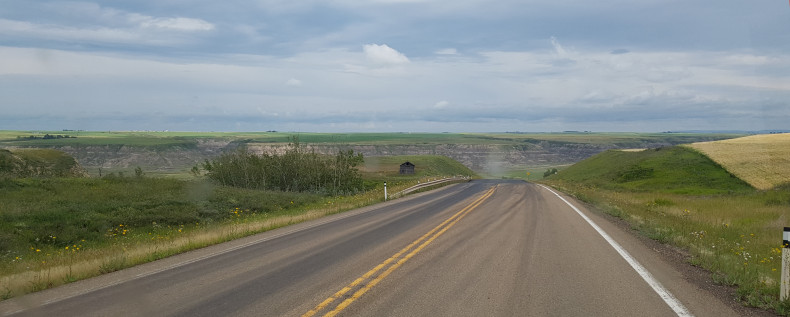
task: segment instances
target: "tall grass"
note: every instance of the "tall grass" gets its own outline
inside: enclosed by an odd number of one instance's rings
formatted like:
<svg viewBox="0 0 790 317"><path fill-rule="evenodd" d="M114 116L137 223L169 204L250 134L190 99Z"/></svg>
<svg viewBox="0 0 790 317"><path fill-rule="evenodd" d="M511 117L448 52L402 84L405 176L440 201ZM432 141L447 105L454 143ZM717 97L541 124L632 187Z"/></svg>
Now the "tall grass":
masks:
<svg viewBox="0 0 790 317"><path fill-rule="evenodd" d="M171 179L116 177L100 179L81 178L19 179L0 179L0 300L117 270L194 249L375 203L383 200L383 184L374 184L370 190L353 195L329 196L315 194L248 189L217 185L203 180L186 181ZM391 192L397 192L427 179L411 178L392 181L388 185Z"/></svg>

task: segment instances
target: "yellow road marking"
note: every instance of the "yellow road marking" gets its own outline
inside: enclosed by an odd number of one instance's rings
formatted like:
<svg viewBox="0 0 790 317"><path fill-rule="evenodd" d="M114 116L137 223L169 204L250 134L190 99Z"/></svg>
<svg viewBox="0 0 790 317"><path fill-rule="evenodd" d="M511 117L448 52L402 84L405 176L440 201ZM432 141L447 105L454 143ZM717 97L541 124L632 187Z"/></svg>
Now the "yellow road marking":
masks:
<svg viewBox="0 0 790 317"><path fill-rule="evenodd" d="M339 304L334 309L323 316L334 316L347 307L354 301L360 297L391 273L419 252L434 240L445 232L467 214L492 195L496 187L493 187L483 195L470 204L398 252L358 278L348 285L337 292L303 315L301 317L309 317L313 316L328 306L338 298L342 296L366 280L370 278L380 270L400 257L422 241L420 245L379 275L358 290L349 298Z"/></svg>

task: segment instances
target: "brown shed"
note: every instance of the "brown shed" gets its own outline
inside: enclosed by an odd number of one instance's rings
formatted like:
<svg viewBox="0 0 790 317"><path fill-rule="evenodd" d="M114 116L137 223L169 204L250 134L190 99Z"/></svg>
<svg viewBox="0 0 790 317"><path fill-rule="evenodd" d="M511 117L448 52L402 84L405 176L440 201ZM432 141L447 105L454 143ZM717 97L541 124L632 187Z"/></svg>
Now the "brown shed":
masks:
<svg viewBox="0 0 790 317"><path fill-rule="evenodd" d="M399 174L414 174L415 172L415 165L408 161L400 165Z"/></svg>

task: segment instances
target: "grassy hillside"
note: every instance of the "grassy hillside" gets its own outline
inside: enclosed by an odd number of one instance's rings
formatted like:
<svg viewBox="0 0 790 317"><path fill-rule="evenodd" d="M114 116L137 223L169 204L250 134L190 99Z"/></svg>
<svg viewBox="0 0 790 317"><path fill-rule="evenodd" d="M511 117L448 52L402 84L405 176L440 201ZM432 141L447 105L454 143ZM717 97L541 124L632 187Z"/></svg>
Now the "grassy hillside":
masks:
<svg viewBox="0 0 790 317"><path fill-rule="evenodd" d="M84 176L85 172L81 168L75 159L63 152L49 149L20 149L10 150L0 149L0 176L11 177L63 177Z"/></svg>
<svg viewBox="0 0 790 317"><path fill-rule="evenodd" d="M578 182L613 189L636 191L653 191L665 193L688 194L703 195L750 191L751 187L746 183L730 174L715 162L703 155L693 150L682 147L670 147L638 151L627 151L609 150L567 168L550 178L572 182Z"/></svg>
<svg viewBox="0 0 790 317"><path fill-rule="evenodd" d="M694 143L688 146L704 153L733 174L744 180L756 188L766 190L784 184L790 183L790 134L771 134L767 135L757 135L733 139L711 142Z"/></svg>
<svg viewBox="0 0 790 317"><path fill-rule="evenodd" d="M415 156L390 156L366 157L365 162L360 170L367 179L385 180L390 179L415 178L430 177L463 175L476 176L474 172L462 164L445 156L435 155L419 155ZM415 175L399 175L399 165L407 161L415 164Z"/></svg>
<svg viewBox="0 0 790 317"><path fill-rule="evenodd" d="M542 181L573 195L605 212L625 220L635 229L656 240L688 250L691 263L712 271L714 281L738 287L737 295L747 305L772 309L783 315L790 315L790 303L778 301L781 264L781 232L790 217L790 186L785 185L766 191L757 190L738 178L704 155L686 146L638 151L607 151L571 166Z"/></svg>

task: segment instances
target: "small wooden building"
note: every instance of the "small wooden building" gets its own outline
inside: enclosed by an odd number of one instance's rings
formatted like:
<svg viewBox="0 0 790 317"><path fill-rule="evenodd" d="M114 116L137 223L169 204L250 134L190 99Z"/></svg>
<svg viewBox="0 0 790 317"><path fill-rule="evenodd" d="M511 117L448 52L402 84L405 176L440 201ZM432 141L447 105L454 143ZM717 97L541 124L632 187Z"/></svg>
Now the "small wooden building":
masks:
<svg viewBox="0 0 790 317"><path fill-rule="evenodd" d="M408 161L400 165L399 174L414 174L415 172L415 165Z"/></svg>

